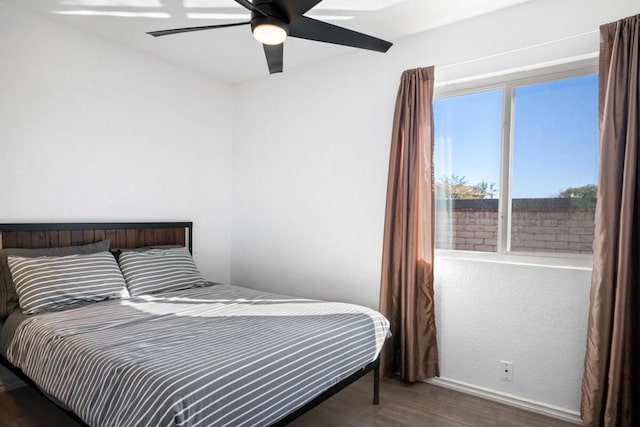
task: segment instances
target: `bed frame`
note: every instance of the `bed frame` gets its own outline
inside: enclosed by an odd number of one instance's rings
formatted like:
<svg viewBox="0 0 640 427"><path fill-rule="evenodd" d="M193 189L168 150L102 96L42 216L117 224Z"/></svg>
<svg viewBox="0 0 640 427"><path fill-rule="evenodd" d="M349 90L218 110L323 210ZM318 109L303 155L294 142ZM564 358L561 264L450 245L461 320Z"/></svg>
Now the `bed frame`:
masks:
<svg viewBox="0 0 640 427"><path fill-rule="evenodd" d="M177 245L186 246L192 253L193 229L193 222L146 222L116 223L34 223L0 224L0 248L42 248L89 244L106 239L111 239L111 247L124 249L156 245ZM380 362L379 358L339 382L306 404L272 425L272 427L286 425L334 395L373 370L374 377L373 394L373 405L379 405L379 370ZM0 362L30 386L50 400L80 424L87 425L76 414L60 406L58 402L38 389L36 384L18 368L0 356Z"/></svg>
<svg viewBox="0 0 640 427"><path fill-rule="evenodd" d="M193 222L151 222L147 223L44 223L0 224L0 248L40 248L59 247L88 244L107 239L111 240L111 247L124 249L156 245L176 245L187 246L190 252L192 251L193 227Z"/></svg>

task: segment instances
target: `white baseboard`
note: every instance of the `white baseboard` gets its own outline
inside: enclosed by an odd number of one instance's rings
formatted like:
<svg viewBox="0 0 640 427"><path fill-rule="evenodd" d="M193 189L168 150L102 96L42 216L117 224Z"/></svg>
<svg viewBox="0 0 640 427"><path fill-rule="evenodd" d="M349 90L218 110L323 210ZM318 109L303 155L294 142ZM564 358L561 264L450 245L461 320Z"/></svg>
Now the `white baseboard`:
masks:
<svg viewBox="0 0 640 427"><path fill-rule="evenodd" d="M502 393L462 382L444 378L432 378L423 381L426 383L450 389L508 405L572 423L578 425L583 425L579 412L566 409Z"/></svg>

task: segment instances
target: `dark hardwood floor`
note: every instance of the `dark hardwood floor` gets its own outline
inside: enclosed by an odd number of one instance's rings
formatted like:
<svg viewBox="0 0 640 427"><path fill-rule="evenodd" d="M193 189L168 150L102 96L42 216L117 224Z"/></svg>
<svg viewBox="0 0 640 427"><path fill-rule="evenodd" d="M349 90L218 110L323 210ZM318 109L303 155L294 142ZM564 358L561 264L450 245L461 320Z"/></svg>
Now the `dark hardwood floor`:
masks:
<svg viewBox="0 0 640 427"><path fill-rule="evenodd" d="M372 391L372 380L369 374L291 424L290 427L333 426L337 427L400 426L423 426L436 427L471 426L475 427L494 426L568 427L575 425L533 413L439 387L421 383L410 386L396 380L383 380L381 384L381 404L377 406L371 405ZM78 426L74 421L39 394L26 386L0 394L0 427L10 426L31 427L47 427Z"/></svg>
<svg viewBox="0 0 640 427"><path fill-rule="evenodd" d="M393 426L458 427L462 426L477 427L567 427L576 425L570 423L466 394L425 383L409 385L394 379L386 379L381 382L380 397L380 406L371 405L372 391L372 377L368 375L345 389L291 424L290 427L335 426L346 427Z"/></svg>

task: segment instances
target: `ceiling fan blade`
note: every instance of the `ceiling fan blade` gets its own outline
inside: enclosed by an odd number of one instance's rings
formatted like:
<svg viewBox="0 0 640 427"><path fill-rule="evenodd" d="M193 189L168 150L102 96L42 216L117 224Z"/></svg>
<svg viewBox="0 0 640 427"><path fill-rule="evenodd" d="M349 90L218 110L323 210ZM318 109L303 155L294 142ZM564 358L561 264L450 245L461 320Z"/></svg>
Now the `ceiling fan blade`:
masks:
<svg viewBox="0 0 640 427"><path fill-rule="evenodd" d="M279 10L285 11L290 21L292 21L297 18L301 16L323 0L272 0L272 4L274 4Z"/></svg>
<svg viewBox="0 0 640 427"><path fill-rule="evenodd" d="M247 25L251 22L242 22L240 23L223 24L219 25L205 26L192 27L172 29L148 32L146 33L155 37L175 34L189 32L207 30L213 29L231 27L236 26Z"/></svg>
<svg viewBox="0 0 640 427"><path fill-rule="evenodd" d="M264 50L270 73L270 74L279 73L283 71L283 48L284 44L283 43L276 45L269 45L263 44Z"/></svg>
<svg viewBox="0 0 640 427"><path fill-rule="evenodd" d="M310 18L305 16L301 16L290 23L289 30L289 36L305 39L348 46L382 52L386 52L392 45L392 43L361 33Z"/></svg>
<svg viewBox="0 0 640 427"><path fill-rule="evenodd" d="M236 2L246 8L247 10L252 11L256 11L263 15L263 16L267 16L267 14L257 6L247 0L235 0Z"/></svg>

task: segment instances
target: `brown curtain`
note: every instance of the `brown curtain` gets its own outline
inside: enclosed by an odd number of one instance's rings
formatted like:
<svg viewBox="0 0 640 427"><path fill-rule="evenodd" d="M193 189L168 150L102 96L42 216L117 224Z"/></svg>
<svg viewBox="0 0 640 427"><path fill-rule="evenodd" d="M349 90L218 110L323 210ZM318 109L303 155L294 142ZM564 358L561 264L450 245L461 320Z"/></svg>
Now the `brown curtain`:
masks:
<svg viewBox="0 0 640 427"><path fill-rule="evenodd" d="M380 302L380 311L390 320L392 337L386 344L382 361L382 374L399 373L404 380L410 382L439 375L435 319L433 281L434 218L433 173L432 163L433 147L433 123L432 104L434 81L434 67L406 70L402 75L395 108L389 170L384 235Z"/></svg>
<svg viewBox="0 0 640 427"><path fill-rule="evenodd" d="M600 172L594 248L594 258L586 356L582 388L581 413L585 426L640 426L640 378L638 369L640 364L640 190L638 162L640 119L639 99L640 59L640 15L601 26L599 111L600 119Z"/></svg>

